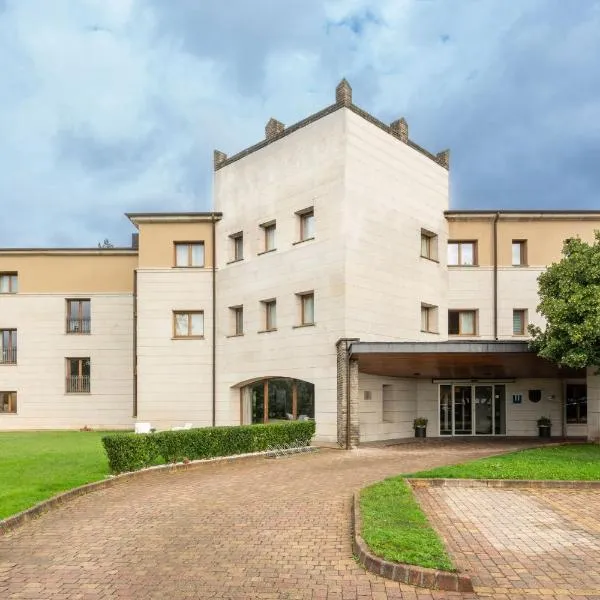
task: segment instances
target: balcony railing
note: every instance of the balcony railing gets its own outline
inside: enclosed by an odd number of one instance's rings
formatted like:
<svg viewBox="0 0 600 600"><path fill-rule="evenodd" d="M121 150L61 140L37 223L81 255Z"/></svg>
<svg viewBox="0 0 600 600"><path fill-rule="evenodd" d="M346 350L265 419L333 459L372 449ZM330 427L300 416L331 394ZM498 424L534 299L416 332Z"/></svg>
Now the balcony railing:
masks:
<svg viewBox="0 0 600 600"><path fill-rule="evenodd" d="M17 364L17 347L11 347L9 348L0 348L0 364Z"/></svg>
<svg viewBox="0 0 600 600"><path fill-rule="evenodd" d="M91 318L76 318L78 319L67 318L66 323L66 329L67 333L82 334L89 334L91 330Z"/></svg>
<svg viewBox="0 0 600 600"><path fill-rule="evenodd" d="M90 376L70 376L66 378L66 393L90 393Z"/></svg>

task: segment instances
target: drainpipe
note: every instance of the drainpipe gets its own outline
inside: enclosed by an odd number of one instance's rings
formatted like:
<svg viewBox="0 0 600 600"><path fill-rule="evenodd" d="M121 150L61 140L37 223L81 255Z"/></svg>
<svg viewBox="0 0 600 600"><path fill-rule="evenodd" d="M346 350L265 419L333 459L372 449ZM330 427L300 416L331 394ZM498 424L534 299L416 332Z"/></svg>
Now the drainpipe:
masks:
<svg viewBox="0 0 600 600"><path fill-rule="evenodd" d="M133 284L133 418L137 418L138 414L138 404L137 359L137 311L138 279L138 273L137 269L134 269Z"/></svg>
<svg viewBox="0 0 600 600"><path fill-rule="evenodd" d="M496 212L493 222L493 316L494 340L498 340L498 242L497 227L500 213Z"/></svg>
<svg viewBox="0 0 600 600"><path fill-rule="evenodd" d="M213 212L212 219L212 426L216 427L216 219Z"/></svg>

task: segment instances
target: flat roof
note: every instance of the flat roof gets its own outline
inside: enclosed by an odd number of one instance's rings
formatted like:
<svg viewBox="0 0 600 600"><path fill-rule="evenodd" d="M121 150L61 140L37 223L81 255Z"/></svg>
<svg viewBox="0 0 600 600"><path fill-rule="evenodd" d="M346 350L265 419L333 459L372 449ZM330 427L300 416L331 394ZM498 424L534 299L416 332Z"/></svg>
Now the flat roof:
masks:
<svg viewBox="0 0 600 600"><path fill-rule="evenodd" d="M199 222L210 222L221 219L223 215L221 212L178 212L174 213L170 212L153 212L149 213L125 213L126 217L135 225L147 223L179 223L184 222L188 223Z"/></svg>
<svg viewBox="0 0 600 600"><path fill-rule="evenodd" d="M505 379L528 378L578 378L585 377L585 371L558 366L538 356L528 348L528 342L451 340L439 342L353 342L349 348L349 353L358 360L359 370L364 373L383 376L410 378L453 379Z"/></svg>
<svg viewBox="0 0 600 600"><path fill-rule="evenodd" d="M567 217L571 216L578 217L595 217L600 218L600 211L596 210L472 210L447 210L443 212L446 217L461 217L459 216L472 217L483 216L488 217L498 215L501 217L537 217L541 218L556 217Z"/></svg>
<svg viewBox="0 0 600 600"><path fill-rule="evenodd" d="M40 247L38 248L0 248L0 254L20 255L35 254L63 255L68 254L83 254L88 255L92 254L115 255L137 255L139 250L129 247L117 247L109 248L87 247L60 248L52 247Z"/></svg>

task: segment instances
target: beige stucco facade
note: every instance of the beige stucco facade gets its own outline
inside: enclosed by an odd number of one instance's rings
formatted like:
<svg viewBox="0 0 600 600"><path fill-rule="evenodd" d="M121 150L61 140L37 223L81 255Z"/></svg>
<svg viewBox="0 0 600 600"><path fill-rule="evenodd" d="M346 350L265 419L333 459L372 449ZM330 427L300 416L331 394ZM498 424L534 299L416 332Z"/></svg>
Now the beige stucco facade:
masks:
<svg viewBox="0 0 600 600"><path fill-rule="evenodd" d="M448 153L432 154L413 143L403 120L387 126L355 106L345 87L333 105L289 129L272 120L263 141L233 157L215 151L214 212L127 214L139 236L131 249L0 250L0 276L18 277L18 290L9 282L0 297L0 330L16 330L18 360L0 365L0 392L17 392L17 412L0 412L0 429L77 428L131 428L136 421L150 422L154 427L233 425L253 420L244 399L248 383L279 377L314 385L314 412L318 440L343 443L346 429L363 442L412 436L415 417L428 418L428 436L440 436L440 382L415 364L409 371L386 367L358 373L350 351L342 360L335 347L339 340L385 343L526 342L527 333L514 334L514 310L525 310L527 323L544 325L537 312L537 277L550 264L559 259L563 240L577 235L590 242L600 225L600 213L503 211L450 211ZM503 386L504 435L534 436L539 416L551 416L554 435L600 437L596 376L580 374L575 379L531 373L512 378L509 373L488 383ZM590 394L587 423L565 423L566 385L588 383ZM67 358L88 357L91 365L90 388L84 393L68 393L65 388ZM65 324L67 299L90 300L91 332L68 333ZM475 243L475 265L447 265L448 241ZM465 335L449 335L448 312L475 310L476 331ZM180 265L176 259L176 244L202 246L202 264ZM513 267L511 245L516 239L524 244L526 261ZM302 297L312 294L314 317L307 321ZM276 302L275 321L267 332L267 302ZM442 379L451 385L465 383L449 370ZM431 310L426 331L421 317L424 307ZM311 214L310 236L306 234L303 215ZM531 389L541 393L538 403L527 400ZM468 381L487 380L482 369ZM429 256L423 255L423 234L428 238ZM345 428L348 406L353 426Z"/></svg>

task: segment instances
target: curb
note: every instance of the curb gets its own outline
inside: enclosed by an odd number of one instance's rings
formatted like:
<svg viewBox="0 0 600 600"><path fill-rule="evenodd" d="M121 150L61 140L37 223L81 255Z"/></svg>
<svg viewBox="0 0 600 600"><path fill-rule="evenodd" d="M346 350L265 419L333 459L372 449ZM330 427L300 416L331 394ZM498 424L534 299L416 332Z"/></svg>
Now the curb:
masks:
<svg viewBox="0 0 600 600"><path fill-rule="evenodd" d="M259 452L191 461L187 463L179 463L153 466L137 471L123 473L116 475L109 475L106 479L82 485L61 493L38 503L31 507L0 521L0 536L12 531L45 513L57 508L71 500L98 490L106 489L124 481L145 476L154 473L168 473L195 468L208 464L275 456L272 450ZM280 454L301 454L294 449L290 449ZM319 450L315 447L308 450L304 450L303 453L312 453Z"/></svg>
<svg viewBox="0 0 600 600"><path fill-rule="evenodd" d="M463 575L421 567L387 561L373 554L361 536L362 526L359 503L359 493L355 493L353 497L352 512L353 544L353 550L358 560L368 571L394 581L411 585L437 590L457 592L473 592L474 590L471 578L467 575Z"/></svg>
<svg viewBox="0 0 600 600"><path fill-rule="evenodd" d="M583 481L573 480L566 481L562 480L542 480L476 479L460 479L406 478L406 480L413 488L424 487L451 487L480 488L484 487L491 488L506 488L519 489L523 488L536 489L600 489L600 480L594 480Z"/></svg>

